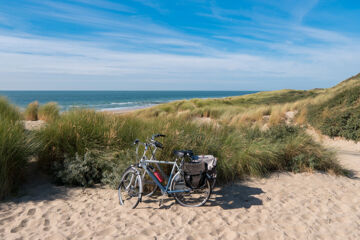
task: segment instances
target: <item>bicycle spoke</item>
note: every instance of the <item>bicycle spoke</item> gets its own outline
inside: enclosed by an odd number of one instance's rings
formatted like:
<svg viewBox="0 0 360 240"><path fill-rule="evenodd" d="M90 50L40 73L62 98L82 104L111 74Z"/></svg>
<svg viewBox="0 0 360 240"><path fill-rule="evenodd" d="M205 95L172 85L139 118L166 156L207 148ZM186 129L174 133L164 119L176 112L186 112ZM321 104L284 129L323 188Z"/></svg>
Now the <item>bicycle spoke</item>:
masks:
<svg viewBox="0 0 360 240"><path fill-rule="evenodd" d="M136 171L130 168L129 170L125 171L118 189L118 192L120 204L126 206L134 208L137 206L140 200L141 196L140 189L141 181L139 176L136 172Z"/></svg>
<svg viewBox="0 0 360 240"><path fill-rule="evenodd" d="M195 207L202 206L209 199L211 192L211 187L210 183L207 178L203 187L198 189L192 189L188 188L183 180L177 180L179 181L174 180L172 184L172 189L175 190L184 190L184 192L179 193L175 193L173 194L176 201L183 206L191 207ZM190 190L189 192L185 192L186 190Z"/></svg>

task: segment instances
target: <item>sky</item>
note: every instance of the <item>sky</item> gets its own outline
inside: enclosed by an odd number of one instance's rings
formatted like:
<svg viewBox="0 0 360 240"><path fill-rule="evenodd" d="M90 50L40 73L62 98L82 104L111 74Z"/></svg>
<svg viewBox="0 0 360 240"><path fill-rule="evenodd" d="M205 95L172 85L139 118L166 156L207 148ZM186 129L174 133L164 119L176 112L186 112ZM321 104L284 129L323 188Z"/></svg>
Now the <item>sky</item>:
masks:
<svg viewBox="0 0 360 240"><path fill-rule="evenodd" d="M305 89L331 87L339 82L360 72L360 1L310 0L256 0L252 1L232 0L128 0L121 1L99 0L58 1L52 0L0 0L0 90L271 90L287 88L296 89Z"/></svg>

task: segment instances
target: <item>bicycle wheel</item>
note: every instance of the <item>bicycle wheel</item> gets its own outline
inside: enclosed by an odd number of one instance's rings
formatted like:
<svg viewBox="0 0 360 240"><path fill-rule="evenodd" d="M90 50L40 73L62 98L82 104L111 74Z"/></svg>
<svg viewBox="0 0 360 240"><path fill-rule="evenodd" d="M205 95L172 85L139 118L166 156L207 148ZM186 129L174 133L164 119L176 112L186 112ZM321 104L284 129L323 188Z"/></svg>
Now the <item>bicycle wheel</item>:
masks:
<svg viewBox="0 0 360 240"><path fill-rule="evenodd" d="M211 187L212 191L215 187L216 181L217 172L216 169L214 170L213 171L210 175L210 179Z"/></svg>
<svg viewBox="0 0 360 240"><path fill-rule="evenodd" d="M118 195L120 204L127 207L136 208L136 207L139 203L141 199L142 191L142 184L141 177L136 169L132 168L128 168L123 175L121 179L121 181L118 188Z"/></svg>
<svg viewBox="0 0 360 240"><path fill-rule="evenodd" d="M183 176L182 176L179 171L174 177L172 181L171 188L173 190L189 190L189 192L174 193L173 195L176 201L177 202L181 205L187 207L198 207L204 205L210 197L212 188L211 189L211 184L208 178L205 179L205 182L203 186L197 189L192 189L186 186L186 184Z"/></svg>

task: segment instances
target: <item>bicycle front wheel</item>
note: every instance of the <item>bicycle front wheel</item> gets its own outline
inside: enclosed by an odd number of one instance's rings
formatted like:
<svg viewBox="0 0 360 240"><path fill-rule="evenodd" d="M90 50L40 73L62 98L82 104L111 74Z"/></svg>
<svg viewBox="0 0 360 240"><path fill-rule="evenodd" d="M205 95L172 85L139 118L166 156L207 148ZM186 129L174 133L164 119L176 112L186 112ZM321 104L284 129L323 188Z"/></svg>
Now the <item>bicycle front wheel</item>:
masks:
<svg viewBox="0 0 360 240"><path fill-rule="evenodd" d="M173 195L176 201L177 202L181 205L187 207L198 207L203 205L207 202L210 197L212 188L211 189L211 184L208 178L205 179L205 184L201 187L196 189L192 189L186 186L185 180L183 176L182 176L179 171L174 177L172 181L171 188L173 190L186 190L189 192L185 192L175 193Z"/></svg>
<svg viewBox="0 0 360 240"><path fill-rule="evenodd" d="M142 184L141 177L136 169L132 168L128 168L123 175L121 179L121 181L118 188L118 195L120 204L127 207L134 208L138 205L141 199L142 191Z"/></svg>

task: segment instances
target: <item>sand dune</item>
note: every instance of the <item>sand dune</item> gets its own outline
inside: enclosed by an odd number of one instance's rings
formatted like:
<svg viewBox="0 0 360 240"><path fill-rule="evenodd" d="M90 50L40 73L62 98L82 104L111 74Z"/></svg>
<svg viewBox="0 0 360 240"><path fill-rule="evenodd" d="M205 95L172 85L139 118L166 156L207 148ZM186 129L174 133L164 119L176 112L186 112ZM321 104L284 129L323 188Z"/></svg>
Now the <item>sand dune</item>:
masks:
<svg viewBox="0 0 360 240"><path fill-rule="evenodd" d="M216 188L211 200L206 206L198 208L185 208L180 206L171 198L167 199L162 207L159 207L157 199L147 199L134 210L119 206L116 191L105 188L76 188L58 187L49 183L46 178L32 178L36 181L29 182L23 192L23 196L0 203L0 239L360 239L360 183L359 179L360 161L360 153L353 148L344 148L345 150L338 149L341 162L354 171L354 178L339 177L318 173L289 174L285 173L274 174L268 179L256 179L240 182L220 188Z"/></svg>

